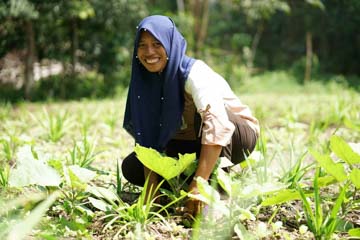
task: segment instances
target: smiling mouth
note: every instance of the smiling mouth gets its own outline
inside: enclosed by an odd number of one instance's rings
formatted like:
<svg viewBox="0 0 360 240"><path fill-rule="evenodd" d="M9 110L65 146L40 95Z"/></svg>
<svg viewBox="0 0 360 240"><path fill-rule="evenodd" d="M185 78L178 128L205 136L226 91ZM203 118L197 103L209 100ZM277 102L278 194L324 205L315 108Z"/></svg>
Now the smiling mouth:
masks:
<svg viewBox="0 0 360 240"><path fill-rule="evenodd" d="M153 64L159 62L160 60L160 58L154 58L150 59L145 59L145 62L149 64Z"/></svg>

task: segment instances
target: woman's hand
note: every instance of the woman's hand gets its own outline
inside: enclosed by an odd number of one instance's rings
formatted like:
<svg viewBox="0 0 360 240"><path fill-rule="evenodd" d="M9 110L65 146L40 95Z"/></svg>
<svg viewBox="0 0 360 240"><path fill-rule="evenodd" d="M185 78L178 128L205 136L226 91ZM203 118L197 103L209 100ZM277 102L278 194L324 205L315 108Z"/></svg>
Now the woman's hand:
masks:
<svg viewBox="0 0 360 240"><path fill-rule="evenodd" d="M189 214L194 217L200 213L201 213L204 203L201 201L197 199L191 198L189 198L186 203L185 210L186 208L186 213ZM189 193L194 194L194 195L199 194L197 187L197 185L196 180L193 180L189 187Z"/></svg>
<svg viewBox="0 0 360 240"><path fill-rule="evenodd" d="M195 177L202 177L203 179L208 180L214 168L222 150L222 146L218 145L202 145L200 154L198 167L195 173ZM189 199L186 204L186 208L187 212L193 216L195 216L201 212L204 205L202 201L195 199ZM195 178L191 183L189 187L188 192L195 194L199 194Z"/></svg>

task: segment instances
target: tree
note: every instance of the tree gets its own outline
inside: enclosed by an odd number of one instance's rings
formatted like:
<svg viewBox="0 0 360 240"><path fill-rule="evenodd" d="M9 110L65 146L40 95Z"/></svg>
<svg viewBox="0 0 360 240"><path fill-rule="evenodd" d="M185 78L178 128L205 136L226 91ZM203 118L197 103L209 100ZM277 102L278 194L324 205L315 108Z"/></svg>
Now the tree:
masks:
<svg viewBox="0 0 360 240"><path fill-rule="evenodd" d="M35 8L33 4L27 0L11 0L4 6L8 8L8 12L7 17L11 19L18 19L20 23L24 26L24 30L26 38L26 53L24 81L24 93L26 99L30 99L31 90L34 82L34 64L36 56L35 51L36 53L35 42L35 34L33 24L34 19L37 19L39 15Z"/></svg>
<svg viewBox="0 0 360 240"><path fill-rule="evenodd" d="M237 0L238 4L239 4L242 11L246 16L247 21L249 25L253 25L256 26L256 31L252 39L251 48L247 52L247 67L251 70L253 67L257 49L262 35L263 34L266 22L278 11L281 11L286 13L290 13L290 8L288 4L283 0L258 0L254 1L248 0Z"/></svg>
<svg viewBox="0 0 360 240"><path fill-rule="evenodd" d="M194 32L195 42L194 51L196 56L198 56L203 46L204 42L206 38L208 25L209 17L209 1L207 0L193 0L191 1L190 2L190 7L192 14L194 18Z"/></svg>

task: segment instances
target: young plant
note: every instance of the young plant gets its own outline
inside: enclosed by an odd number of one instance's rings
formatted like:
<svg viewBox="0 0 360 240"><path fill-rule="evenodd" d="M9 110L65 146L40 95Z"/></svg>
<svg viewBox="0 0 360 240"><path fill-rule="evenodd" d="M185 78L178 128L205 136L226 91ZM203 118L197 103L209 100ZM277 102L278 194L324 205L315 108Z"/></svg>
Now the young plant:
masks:
<svg viewBox="0 0 360 240"><path fill-rule="evenodd" d="M135 147L135 151L140 161L148 168L155 172L161 176L166 180L169 185L171 189L171 193L167 192L167 195L171 197L174 196L173 200L181 196L179 191L184 188L187 180L195 171L195 165L196 153L189 154L179 155L179 159L175 159L167 156L162 156L160 153L153 149L143 147L137 144ZM185 179L181 176L181 173L184 173Z"/></svg>
<svg viewBox="0 0 360 240"><path fill-rule="evenodd" d="M43 110L43 114L42 119L39 119L30 113L31 117L37 121L43 128L47 133L47 137L53 142L58 142L65 134L71 127L73 123L72 122L68 115L68 112L59 112L55 114L52 114L48 112L44 107Z"/></svg>
<svg viewBox="0 0 360 240"><path fill-rule="evenodd" d="M340 161L334 161L330 154L320 154L314 151L310 151L318 163L313 181L313 191L306 190L299 182L296 191L292 189L288 189L277 192L275 196L265 199L262 203L263 206L267 206L281 203L297 199L302 199L303 205L308 227L314 233L315 239L330 239L341 222L341 218L346 214L346 209L352 209L343 206L345 202L348 202L347 197L352 185L355 189L352 196L355 196L355 192L360 186L360 169L357 167L360 163L360 155L354 151L344 140L335 135L331 137L329 144L330 148ZM328 206L324 203L323 198L320 193L320 189L331 184L337 184L340 190L336 198L329 201L335 202L332 208ZM320 175L322 169L328 174L324 176ZM328 212L322 209L330 209ZM310 199L312 195L313 201Z"/></svg>
<svg viewBox="0 0 360 240"><path fill-rule="evenodd" d="M8 186L10 171L10 165L6 164L4 164L3 168L0 169L0 187L3 187L4 188Z"/></svg>
<svg viewBox="0 0 360 240"><path fill-rule="evenodd" d="M70 159L68 160L69 164L76 165L86 168L90 167L90 166L95 159L95 157L101 152L95 152L96 148L96 141L95 139L93 143L89 142L87 136L84 136L82 141L79 143L75 142L73 147L71 151L69 151Z"/></svg>
<svg viewBox="0 0 360 240"><path fill-rule="evenodd" d="M13 158L14 153L14 149L11 143L11 142L10 138L9 141L5 140L6 139L1 139L0 142L2 146L2 151L3 149L2 154L4 157L6 161L10 162Z"/></svg>
<svg viewBox="0 0 360 240"><path fill-rule="evenodd" d="M310 198L307 197L301 187L298 188L303 204L308 227L314 233L315 239L321 240L322 239L331 239L331 238L337 227L340 222L338 215L341 209L341 206L345 199L345 194L348 187L348 184L342 187L340 192L331 211L327 213L323 213L323 208L322 199L320 195L320 188L318 182L320 171L317 167L313 183L314 193L313 191L314 202L311 202ZM314 206L315 211L314 213L312 207L310 206ZM326 216L323 215L326 214Z"/></svg>
<svg viewBox="0 0 360 240"><path fill-rule="evenodd" d="M193 239L199 240L212 238L213 239L226 239L231 238L234 231L240 239L252 239L261 238L260 235L252 236L245 228L242 223L245 220L255 221L255 215L251 212L251 208L256 204L258 197L277 191L286 187L283 184L269 181L268 183L257 182L257 177L252 174L247 174L239 179L239 175L235 178L220 168L216 168L216 178L218 183L227 194L228 198L225 200L221 198L221 195L217 189L209 185L209 183L201 178L196 178L200 195L189 194L190 197L197 199L203 202L207 205L204 212L196 222L195 220ZM248 182L243 180L249 177L251 177Z"/></svg>
<svg viewBox="0 0 360 240"><path fill-rule="evenodd" d="M153 195L146 198L146 191L142 191L136 203L130 205L122 201L120 197L116 193L115 189L112 190L103 188L95 187L88 188L88 191L93 194L96 198L90 197L89 198L90 203L96 208L107 213L102 219L106 219L106 224L103 231L111 227L115 224L121 226L113 238L117 239L120 235L124 235L129 232L134 231L139 225L142 231L146 231L148 224L155 222L159 222L165 225L169 225L165 218L161 213L164 211L167 217L167 209L181 199L180 198L167 204L166 206L162 206L156 203L157 199L162 195L154 196L161 186L161 182L154 191L150 191ZM148 178L142 188L146 189L148 185Z"/></svg>

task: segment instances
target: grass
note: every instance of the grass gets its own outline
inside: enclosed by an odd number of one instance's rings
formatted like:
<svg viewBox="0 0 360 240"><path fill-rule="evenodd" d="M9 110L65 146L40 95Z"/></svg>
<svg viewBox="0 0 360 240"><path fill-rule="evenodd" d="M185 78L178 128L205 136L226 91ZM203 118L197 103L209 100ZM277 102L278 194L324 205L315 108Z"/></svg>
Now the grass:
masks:
<svg viewBox="0 0 360 240"><path fill-rule="evenodd" d="M121 176L117 164L133 150L134 142L122 127L123 112L125 104L125 96L120 96L114 99L73 101L67 102L7 104L0 105L0 164L5 167L0 170L0 207L7 200L23 199L25 195L38 199L34 201L19 201L17 205L0 212L0 235L5 239L27 220L31 213L37 214L31 224L32 228L23 233L36 239L94 239L97 235L109 240L117 234L119 238L138 239L189 239L189 232L170 205L160 213L151 208L156 205L133 200L123 203L125 189L137 195L142 190L128 184ZM286 78L284 74L270 77L261 89L256 88L264 78L254 78L252 83L245 83L254 90L238 89L237 93L242 101L248 104L260 121L262 129L261 140L255 153L243 165L249 166L230 176L220 174L219 181L230 194L230 208L225 208L221 198L215 198L223 212L220 222L198 222L199 229L195 227L193 239L200 239L207 230L220 239L222 233L216 233L216 226L226 226L226 234L232 233L240 239L261 238L278 239L299 239L320 238L327 215L337 221L338 228L330 228L338 237L358 234L359 223L350 219L358 212L359 203L357 187L352 184L358 176L358 164L349 165L345 156L345 162L335 162L353 170L347 179L346 192L343 184L338 185L325 176L327 169L317 163L310 151L330 155L330 150L339 151L330 139L335 134L348 143L360 143L360 94L334 85L322 87L316 83L310 85L293 87L293 82L284 85L281 91L275 91L276 77ZM62 182L58 187L48 186L42 180L40 184L20 187L10 186L9 179L16 177L11 175L21 159L26 159L30 156L17 154L25 145L31 148L31 161L42 161L46 166L56 170ZM272 193L280 190L273 186L283 186L284 192L277 195L288 197L283 201L276 199L266 206L260 204L264 199L272 197ZM106 197L94 194L90 187L111 190ZM204 186L204 195L210 205L214 196L205 193L211 186ZM57 194L56 198L38 198L39 193L50 197L53 192ZM295 227L286 226L293 213ZM146 213L138 222L135 212ZM280 216L286 208L287 219ZM99 199L108 199L106 204L99 203ZM332 185L323 185L326 179L330 181ZM319 205L330 211L321 212ZM126 220L132 210L131 221ZM338 195L340 200L333 206ZM347 212L342 209L346 204ZM315 214L311 215L315 205ZM316 192L308 192L315 188Z"/></svg>

